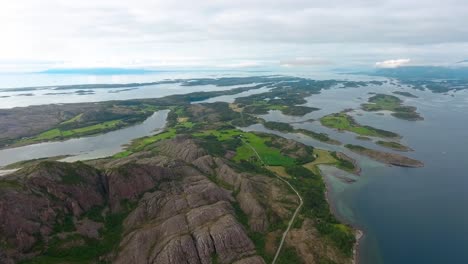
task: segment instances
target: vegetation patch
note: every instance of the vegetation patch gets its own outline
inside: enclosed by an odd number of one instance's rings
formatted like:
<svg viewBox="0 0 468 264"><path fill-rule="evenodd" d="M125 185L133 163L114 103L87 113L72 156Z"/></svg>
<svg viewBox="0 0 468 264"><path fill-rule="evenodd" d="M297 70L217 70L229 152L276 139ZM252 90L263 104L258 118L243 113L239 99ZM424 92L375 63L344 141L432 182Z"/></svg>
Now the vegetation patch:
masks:
<svg viewBox="0 0 468 264"><path fill-rule="evenodd" d="M254 150L255 149L263 161L269 165L276 166L287 166L294 165L296 161L293 158L283 155L278 149L267 146L267 142L272 140L267 136L260 136L257 134L249 132L245 132L235 129L228 130L209 130L194 134L195 137L205 137L210 135L216 137L218 141L224 143L234 139L235 140L239 140L242 144L235 148L236 154L232 159L237 162L246 161L261 165L262 164Z"/></svg>
<svg viewBox="0 0 468 264"><path fill-rule="evenodd" d="M303 210L302 212L305 216L313 219L320 234L325 237L346 256L352 256L353 249L355 242L355 238L354 233L351 227L339 223L339 222L332 214L325 196L326 188L325 184L321 175L314 173L310 170L302 166L293 166L286 168L286 172L293 177L289 181L300 193L304 200Z"/></svg>
<svg viewBox="0 0 468 264"><path fill-rule="evenodd" d="M377 144L384 147L399 151L411 151L412 149L408 147L397 142L389 141L377 141L376 144Z"/></svg>
<svg viewBox="0 0 468 264"><path fill-rule="evenodd" d="M300 257L298 255L295 248L290 247L284 247L281 252L276 262L276 263L281 264L289 264L293 263L298 264L304 263Z"/></svg>
<svg viewBox="0 0 468 264"><path fill-rule="evenodd" d="M79 128L68 130L63 130L60 128L55 128L42 133L34 137L21 140L16 144L31 144L39 142L57 140L61 140L95 134L102 133L120 128L126 125L122 120L113 120L98 124Z"/></svg>
<svg viewBox="0 0 468 264"><path fill-rule="evenodd" d="M293 132L294 130L294 129L290 124L281 122L276 122L270 121L264 123L264 126L269 129L278 131L283 132Z"/></svg>
<svg viewBox="0 0 468 264"><path fill-rule="evenodd" d="M122 212L105 216L104 227L101 231L101 239L95 239L89 238L76 234L67 236L64 240L56 236L48 243L48 247L43 249L43 253L39 256L21 263L27 264L72 263L92 263L100 257L110 252L117 247L121 240L123 229L123 221L135 206L129 203L123 203ZM73 243L73 241L82 241L85 243ZM64 246L66 245L73 245L71 246Z"/></svg>
<svg viewBox="0 0 468 264"><path fill-rule="evenodd" d="M331 138L325 133L319 133L304 129L296 129L295 132L298 133L308 136L312 138L320 141L323 142L334 145L339 145L343 144L339 141Z"/></svg>
<svg viewBox="0 0 468 264"><path fill-rule="evenodd" d="M142 150L149 145L165 139L170 139L175 137L176 135L176 131L174 128L170 128L164 132L151 136L141 138L134 140L126 150L122 152L118 153L113 156L115 158L121 158L126 157L134 153Z"/></svg>
<svg viewBox="0 0 468 264"><path fill-rule="evenodd" d="M415 120L419 120L424 119L416 112L416 108L411 106L403 106L402 103L403 101L399 98L395 96L391 95L381 94L377 94L369 98L369 103L361 105L362 109L366 111L380 111L384 110L391 111L393 116L401 119L414 121Z"/></svg>
<svg viewBox="0 0 468 264"><path fill-rule="evenodd" d="M22 189L22 185L15 181L11 180L0 180L0 189L15 189L17 190Z"/></svg>
<svg viewBox="0 0 468 264"><path fill-rule="evenodd" d="M341 169L352 173L356 173L356 167L354 163L350 160L350 158L343 157L343 154L340 155L336 152L331 152L330 155L337 161L336 166Z"/></svg>
<svg viewBox="0 0 468 264"><path fill-rule="evenodd" d="M411 98L417 98L419 97L411 93L403 91L394 91L393 94L395 94Z"/></svg>
<svg viewBox="0 0 468 264"><path fill-rule="evenodd" d="M314 111L317 111L321 109L312 107L305 106L289 106L281 110L283 114L287 115L296 116L303 116Z"/></svg>
<svg viewBox="0 0 468 264"><path fill-rule="evenodd" d="M398 138L399 136L398 134L388 131L380 129L374 128L375 127L361 125L355 121L353 117L343 112L339 113L336 113L325 116L320 119L322 125L332 128L340 130L344 130L348 131L364 136L368 136L392 138Z"/></svg>

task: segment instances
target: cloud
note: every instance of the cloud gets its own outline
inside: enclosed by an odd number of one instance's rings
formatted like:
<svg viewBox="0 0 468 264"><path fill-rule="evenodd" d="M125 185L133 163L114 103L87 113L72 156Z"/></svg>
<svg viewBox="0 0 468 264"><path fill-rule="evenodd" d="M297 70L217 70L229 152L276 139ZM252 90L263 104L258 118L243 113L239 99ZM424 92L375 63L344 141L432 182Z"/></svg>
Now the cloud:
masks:
<svg viewBox="0 0 468 264"><path fill-rule="evenodd" d="M395 59L391 60L387 60L379 62L376 62L375 65L378 68L395 68L406 65L412 61L409 59Z"/></svg>
<svg viewBox="0 0 468 264"><path fill-rule="evenodd" d="M359 0L237 0L201 0L197 1L181 0L82 0L78 1L60 0L22 0L18 1L4 1L0 10L0 60L18 61L18 69L23 60L50 61L67 64L100 64L104 61L107 67L120 66L125 67L133 61L149 61L151 65L179 65L185 62L178 58L198 58L187 60L185 65L234 65L254 61L293 66L320 64L308 59L283 59L288 58L309 58L318 54L323 60L343 64L360 63L370 65L384 58L409 57L419 62L431 63L459 60L460 54L468 54L468 27L464 27L468 10L468 0L425 1L389 0L381 1Z"/></svg>

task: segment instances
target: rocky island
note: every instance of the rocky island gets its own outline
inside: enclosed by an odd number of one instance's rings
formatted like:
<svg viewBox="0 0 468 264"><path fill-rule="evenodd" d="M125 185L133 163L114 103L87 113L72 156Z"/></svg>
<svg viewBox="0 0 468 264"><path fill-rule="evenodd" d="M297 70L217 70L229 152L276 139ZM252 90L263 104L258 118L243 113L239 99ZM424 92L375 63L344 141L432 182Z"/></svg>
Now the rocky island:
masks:
<svg viewBox="0 0 468 264"><path fill-rule="evenodd" d="M420 161L403 156L398 154L383 152L371 149L356 145L347 144L345 147L356 153L363 155L380 162L390 165L415 168L422 167L425 165Z"/></svg>

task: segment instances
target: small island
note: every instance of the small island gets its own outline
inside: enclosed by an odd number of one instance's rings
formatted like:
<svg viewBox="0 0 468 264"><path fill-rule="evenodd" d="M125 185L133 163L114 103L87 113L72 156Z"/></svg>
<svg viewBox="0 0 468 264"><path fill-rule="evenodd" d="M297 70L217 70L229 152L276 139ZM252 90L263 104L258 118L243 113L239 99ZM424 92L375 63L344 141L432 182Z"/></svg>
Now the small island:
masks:
<svg viewBox="0 0 468 264"><path fill-rule="evenodd" d="M293 132L294 130L294 129L291 125L287 123L279 122L267 121L269 122L264 122L264 126L269 129L278 131L283 132Z"/></svg>
<svg viewBox="0 0 468 264"><path fill-rule="evenodd" d="M292 106L288 106L281 110L284 115L297 116L303 116L314 111L316 111L320 110L319 108L304 106L298 106L294 105Z"/></svg>
<svg viewBox="0 0 468 264"><path fill-rule="evenodd" d="M394 91L393 94L395 94L411 98L417 98L419 97L411 93L403 91Z"/></svg>
<svg viewBox="0 0 468 264"><path fill-rule="evenodd" d="M372 139L368 137L364 136L356 136L356 139L366 141L372 141Z"/></svg>
<svg viewBox="0 0 468 264"><path fill-rule="evenodd" d="M331 138L328 135L324 133L319 133L304 129L296 129L295 132L298 133L302 134L317 140L322 142L334 145L339 145L343 144L339 141Z"/></svg>
<svg viewBox="0 0 468 264"><path fill-rule="evenodd" d="M376 128L369 126L362 125L356 122L353 117L344 112L336 113L325 116L320 119L322 125L342 131L349 131L357 134L363 136L369 136L385 138L397 138L401 137L398 134L388 131Z"/></svg>
<svg viewBox="0 0 468 264"><path fill-rule="evenodd" d="M268 129L277 131L285 133L296 133L305 135L319 141L333 145L339 145L343 144L340 141L330 138L327 134L323 133L319 133L304 129L296 129L288 123L280 122L269 121L267 122L263 122L264 127ZM261 123L262 119L260 122Z"/></svg>
<svg viewBox="0 0 468 264"><path fill-rule="evenodd" d="M416 107L410 106L403 106L401 99L395 96L383 94L377 94L369 98L368 103L362 104L361 107L364 111L374 112L378 111L382 111L384 110L393 112L392 115L397 118L406 120L410 121L423 120L419 113L416 112Z"/></svg>
<svg viewBox="0 0 468 264"><path fill-rule="evenodd" d="M384 147L394 150L401 151L414 151L411 148L401 144L397 142L389 141L380 141L380 140L376 142L376 144L381 146Z"/></svg>
<svg viewBox="0 0 468 264"><path fill-rule="evenodd" d="M374 160L390 165L404 167L417 168L425 165L420 161L403 156L398 154L388 153L366 148L358 145L347 144L345 147L354 152L368 157Z"/></svg>

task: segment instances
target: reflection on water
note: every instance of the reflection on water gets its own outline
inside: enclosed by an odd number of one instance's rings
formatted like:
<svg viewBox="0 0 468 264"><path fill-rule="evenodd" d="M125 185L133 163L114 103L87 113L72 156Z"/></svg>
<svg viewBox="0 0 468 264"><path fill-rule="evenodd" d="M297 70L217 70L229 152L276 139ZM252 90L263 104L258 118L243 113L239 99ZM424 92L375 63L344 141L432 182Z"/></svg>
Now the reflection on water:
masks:
<svg viewBox="0 0 468 264"><path fill-rule="evenodd" d="M42 143L9 149L0 150L0 166L2 166L24 160L36 159L40 158L67 155L73 155L65 160L67 161L84 160L89 159L100 158L112 155L119 152L123 149L122 145L129 143L131 140L153 134L158 130L164 128L169 110L163 110L156 112L142 123L137 125L95 136L79 138L58 142L52 142Z"/></svg>

